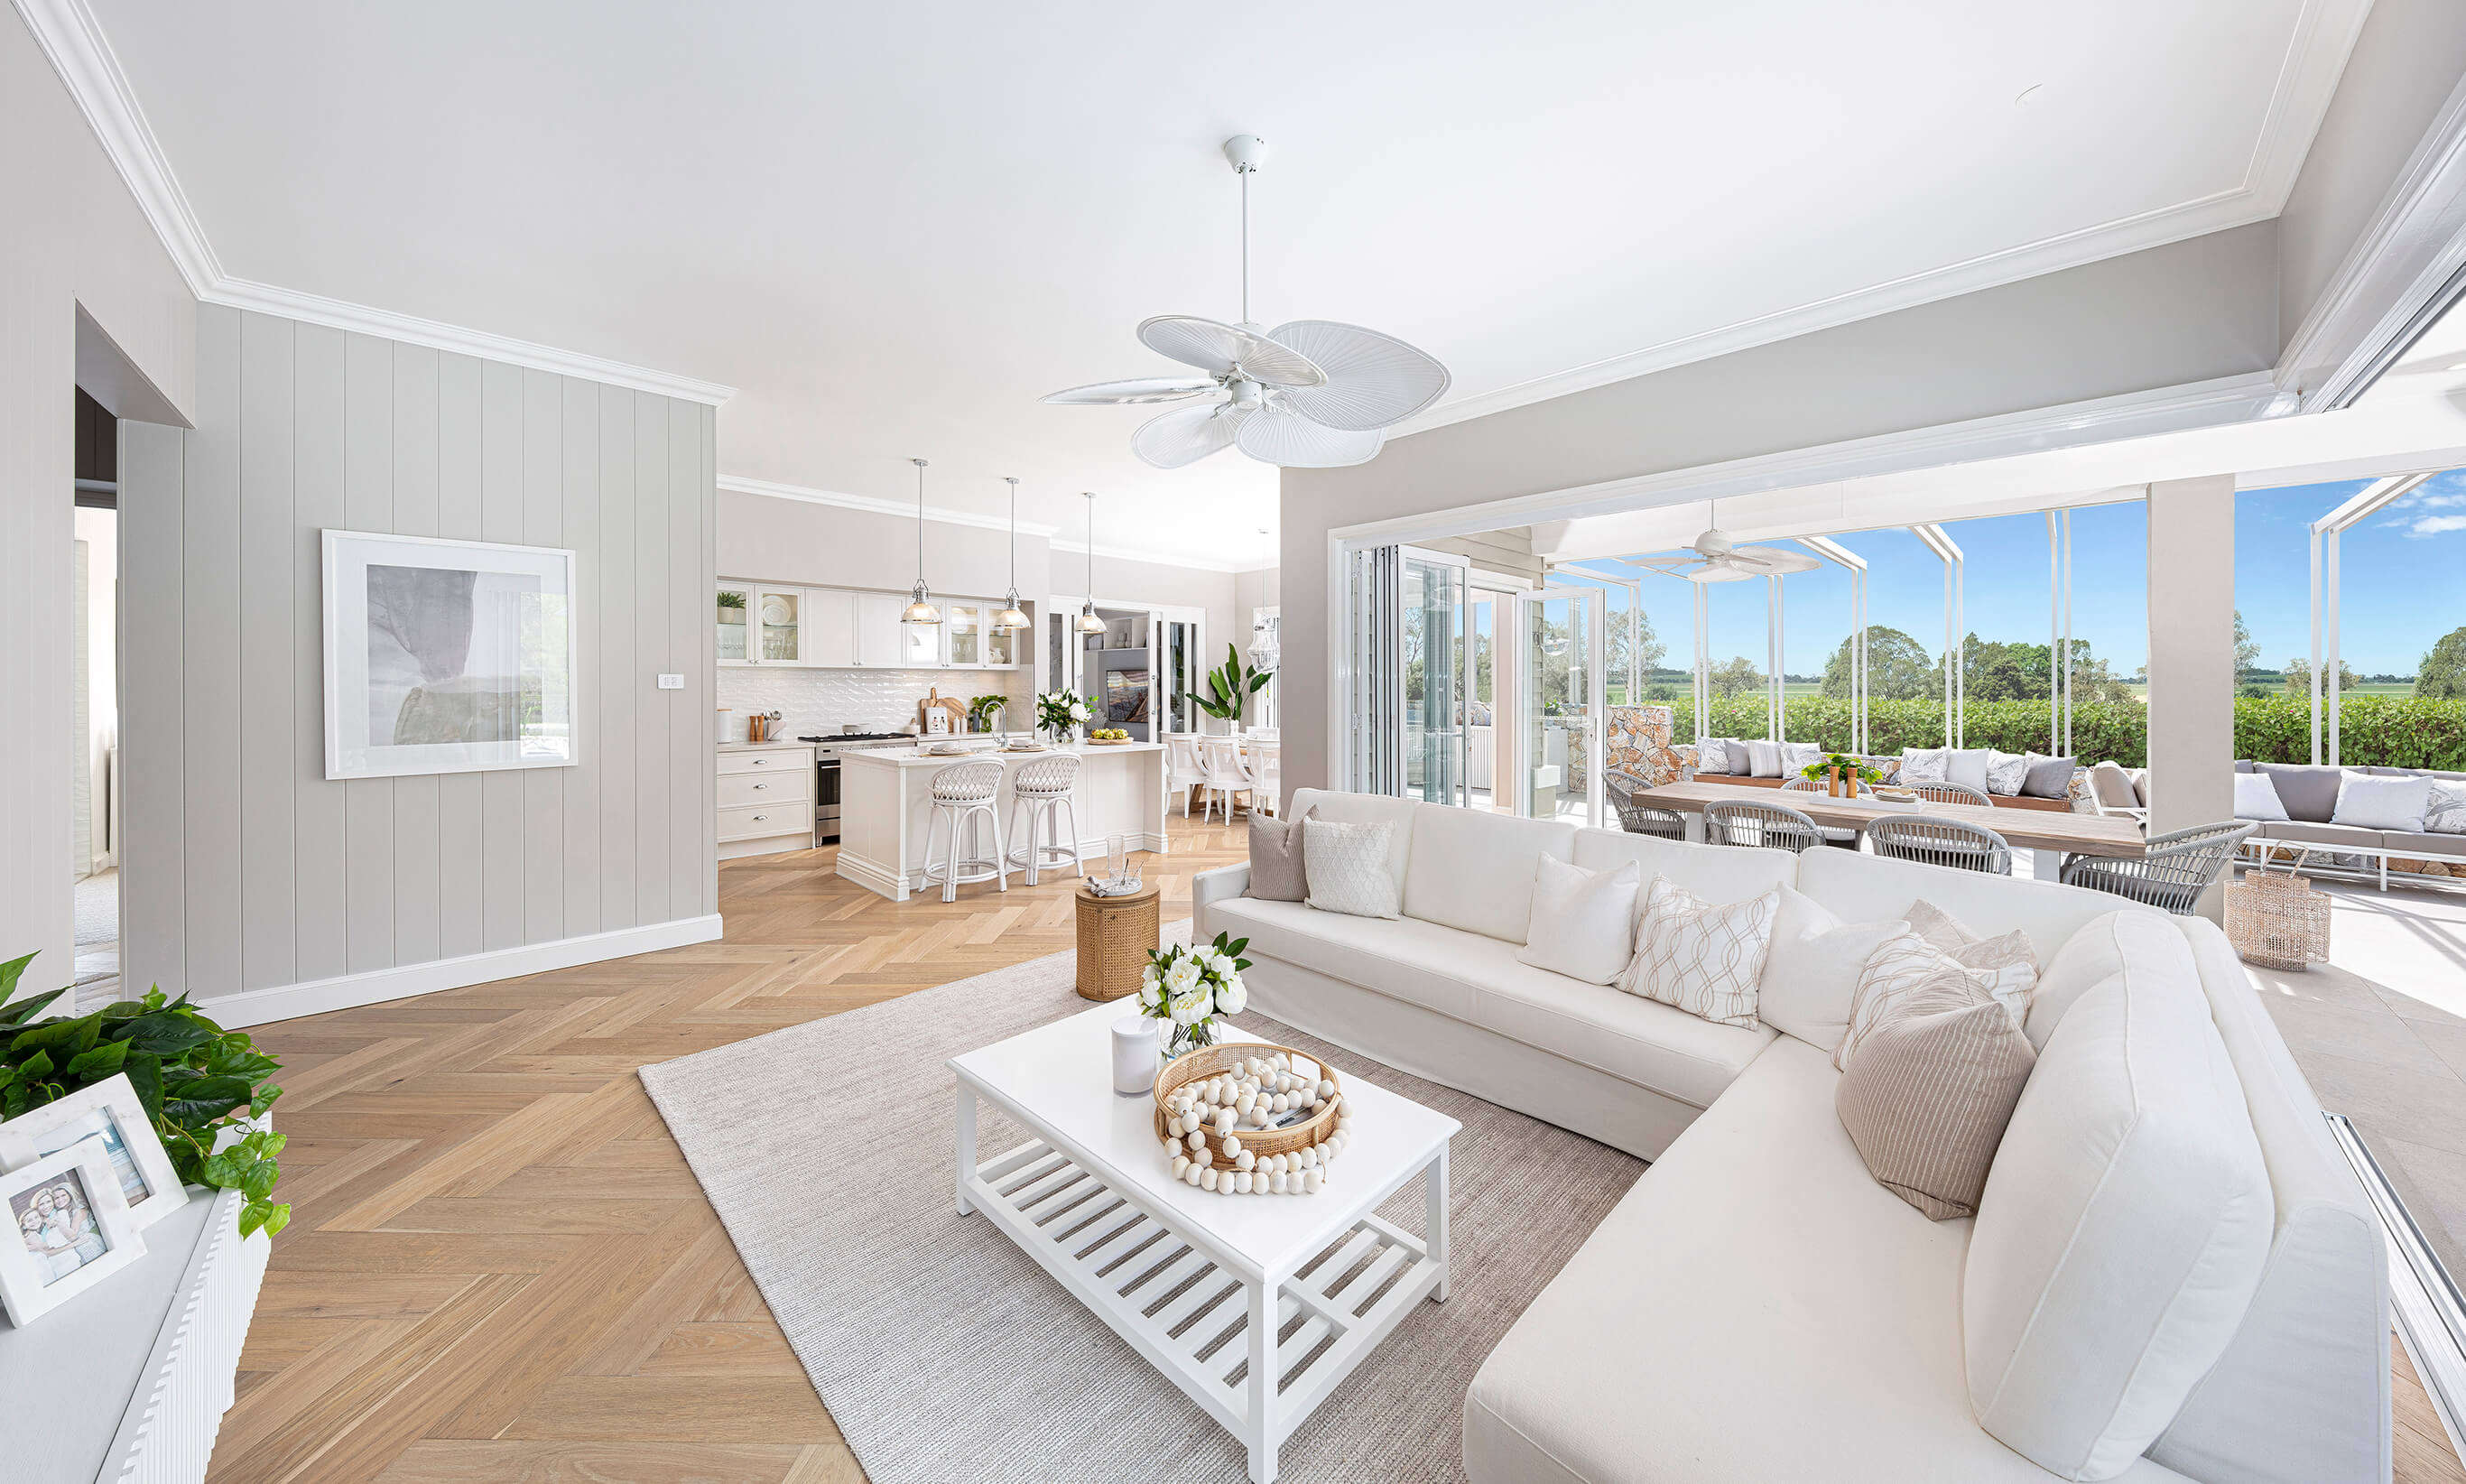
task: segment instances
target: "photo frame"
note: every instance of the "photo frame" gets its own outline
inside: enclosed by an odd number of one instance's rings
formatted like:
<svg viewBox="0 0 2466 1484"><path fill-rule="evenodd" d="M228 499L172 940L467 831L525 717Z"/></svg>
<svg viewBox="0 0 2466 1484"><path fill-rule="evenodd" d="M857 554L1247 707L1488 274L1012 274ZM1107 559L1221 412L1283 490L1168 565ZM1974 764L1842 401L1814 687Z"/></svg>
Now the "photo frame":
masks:
<svg viewBox="0 0 2466 1484"><path fill-rule="evenodd" d="M88 1139L0 1176L0 1218L10 1229L0 1233L0 1301L12 1324L20 1328L143 1258L146 1248L120 1193L118 1180L99 1140Z"/></svg>
<svg viewBox="0 0 2466 1484"><path fill-rule="evenodd" d="M579 672L575 613L575 554L572 550L332 529L323 530L325 776L330 779L571 766L578 762Z"/></svg>
<svg viewBox="0 0 2466 1484"><path fill-rule="evenodd" d="M101 1145L118 1181L135 1227L142 1230L184 1204L189 1197L131 1082L123 1072L0 1123L0 1171L14 1170L92 1138Z"/></svg>

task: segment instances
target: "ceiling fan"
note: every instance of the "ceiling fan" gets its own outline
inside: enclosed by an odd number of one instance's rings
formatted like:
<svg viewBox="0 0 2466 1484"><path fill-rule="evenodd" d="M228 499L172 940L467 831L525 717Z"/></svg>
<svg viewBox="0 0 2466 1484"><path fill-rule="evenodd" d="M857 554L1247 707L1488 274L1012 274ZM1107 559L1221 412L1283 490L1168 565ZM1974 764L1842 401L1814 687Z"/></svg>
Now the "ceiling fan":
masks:
<svg viewBox="0 0 2466 1484"><path fill-rule="evenodd" d="M1817 557L1777 547L1737 545L1715 525L1699 535L1690 549L1697 554L1693 558L1674 555L1632 558L1633 565L1652 568L1699 583L1737 581L1759 576L1772 576L1810 570L1821 565ZM1713 519L1717 522L1717 502L1709 504Z"/></svg>
<svg viewBox="0 0 2466 1484"><path fill-rule="evenodd" d="M1142 378L1078 387L1045 395L1042 402L1074 405L1152 404L1206 396L1208 401L1154 417L1135 430L1132 447L1143 461L1163 469L1185 466L1232 445L1258 461L1291 467L1336 467L1365 462L1381 449L1386 430L1436 402L1451 382L1443 364L1401 340L1353 325L1324 320L1296 320L1267 331L1248 320L1247 183L1265 158L1265 141L1244 134L1225 141L1222 150L1243 183L1243 323L1233 326L1196 316L1163 315L1143 321L1136 333L1149 348L1205 374Z"/></svg>

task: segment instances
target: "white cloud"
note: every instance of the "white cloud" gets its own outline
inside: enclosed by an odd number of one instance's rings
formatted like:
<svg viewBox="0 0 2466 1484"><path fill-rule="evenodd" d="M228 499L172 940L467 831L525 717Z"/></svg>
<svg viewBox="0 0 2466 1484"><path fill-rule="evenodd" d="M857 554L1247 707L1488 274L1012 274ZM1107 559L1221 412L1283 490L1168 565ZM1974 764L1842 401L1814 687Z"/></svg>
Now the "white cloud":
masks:
<svg viewBox="0 0 2466 1484"><path fill-rule="evenodd" d="M2422 538L2452 531L2466 530L2466 515L2454 516L2431 516L2414 520L2407 533L2410 538Z"/></svg>

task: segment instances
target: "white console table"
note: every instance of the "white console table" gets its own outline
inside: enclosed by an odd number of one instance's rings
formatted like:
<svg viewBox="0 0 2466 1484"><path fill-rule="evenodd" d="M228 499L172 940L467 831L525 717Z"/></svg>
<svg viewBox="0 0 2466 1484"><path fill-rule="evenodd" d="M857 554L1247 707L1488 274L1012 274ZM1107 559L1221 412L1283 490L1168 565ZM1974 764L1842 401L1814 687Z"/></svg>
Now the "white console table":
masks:
<svg viewBox="0 0 2466 1484"><path fill-rule="evenodd" d="M188 1203L142 1233L148 1250L136 1265L20 1330L0 1324L0 1395L13 1423L3 1477L49 1484L191 1484L203 1480L221 1419L233 1402L235 1369L272 1246L266 1236L237 1237L240 1192L193 1191Z"/></svg>

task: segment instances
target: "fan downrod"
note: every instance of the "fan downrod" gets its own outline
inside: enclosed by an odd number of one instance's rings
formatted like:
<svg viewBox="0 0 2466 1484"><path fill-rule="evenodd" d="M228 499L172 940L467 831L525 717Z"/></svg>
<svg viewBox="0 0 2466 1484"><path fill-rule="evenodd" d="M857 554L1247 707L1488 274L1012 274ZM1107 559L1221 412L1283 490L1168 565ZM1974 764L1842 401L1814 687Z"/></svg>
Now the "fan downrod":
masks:
<svg viewBox="0 0 2466 1484"><path fill-rule="evenodd" d="M1230 137L1222 144L1222 151L1233 169L1239 173L1245 174L1257 171L1263 166L1267 151L1267 143L1258 136L1244 134Z"/></svg>

